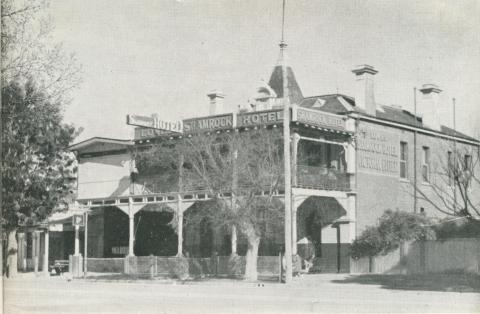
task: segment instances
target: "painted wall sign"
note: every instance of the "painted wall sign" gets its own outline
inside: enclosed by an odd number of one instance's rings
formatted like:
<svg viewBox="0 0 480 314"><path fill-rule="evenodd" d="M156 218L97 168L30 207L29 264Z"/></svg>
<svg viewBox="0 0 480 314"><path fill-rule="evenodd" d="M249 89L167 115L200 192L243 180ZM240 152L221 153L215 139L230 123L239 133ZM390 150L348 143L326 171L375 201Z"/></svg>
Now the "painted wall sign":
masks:
<svg viewBox="0 0 480 314"><path fill-rule="evenodd" d="M338 130L345 130L346 126L345 117L338 115L328 113L304 108L298 108L298 106L295 110L293 121L297 121L303 123L320 127L323 127Z"/></svg>
<svg viewBox="0 0 480 314"><path fill-rule="evenodd" d="M148 128L158 129L170 132L174 132L181 133L182 131L182 122L178 121L175 122L162 120L157 117L158 116L153 115L150 117L146 116L134 115L127 115L127 124L132 125Z"/></svg>
<svg viewBox="0 0 480 314"><path fill-rule="evenodd" d="M261 125L275 124L283 122L283 110L273 110L253 112L244 113L237 115L237 127L241 127Z"/></svg>
<svg viewBox="0 0 480 314"><path fill-rule="evenodd" d="M221 115L199 118L195 118L191 119L183 120L183 128L184 132L209 131L216 130L234 128L233 121L233 114L224 114L226 115Z"/></svg>
<svg viewBox="0 0 480 314"><path fill-rule="evenodd" d="M134 129L134 139L136 140L140 140L152 138L169 133L171 132L169 132L164 130L149 128L145 128L139 127Z"/></svg>
<svg viewBox="0 0 480 314"><path fill-rule="evenodd" d="M127 255L128 253L128 247L112 247L111 250L112 254L121 255Z"/></svg>
<svg viewBox="0 0 480 314"><path fill-rule="evenodd" d="M400 144L399 135L376 127L361 125L358 130L357 135L358 165L358 171L363 172L398 177L399 175L399 146Z"/></svg>

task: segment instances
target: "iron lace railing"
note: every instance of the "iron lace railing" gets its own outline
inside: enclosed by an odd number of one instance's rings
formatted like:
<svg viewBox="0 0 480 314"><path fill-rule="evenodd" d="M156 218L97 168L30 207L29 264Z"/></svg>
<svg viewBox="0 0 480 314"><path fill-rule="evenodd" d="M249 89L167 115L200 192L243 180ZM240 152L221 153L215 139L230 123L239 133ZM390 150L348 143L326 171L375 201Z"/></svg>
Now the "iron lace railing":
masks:
<svg viewBox="0 0 480 314"><path fill-rule="evenodd" d="M350 178L348 173L331 168L313 166L301 165L296 165L296 179L294 185L298 187L326 190L347 191L351 190L350 182Z"/></svg>

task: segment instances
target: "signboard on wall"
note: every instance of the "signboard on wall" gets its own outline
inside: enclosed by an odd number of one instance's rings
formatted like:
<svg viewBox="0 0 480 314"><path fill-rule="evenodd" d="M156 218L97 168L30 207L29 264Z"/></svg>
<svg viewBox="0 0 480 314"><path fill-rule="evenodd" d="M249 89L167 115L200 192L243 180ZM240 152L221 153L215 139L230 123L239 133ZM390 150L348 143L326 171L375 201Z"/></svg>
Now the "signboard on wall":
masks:
<svg viewBox="0 0 480 314"><path fill-rule="evenodd" d="M173 132L182 133L182 123L179 121L173 122L160 119L155 115L153 115L150 117L146 116L134 115L127 115L127 124L141 127L148 128L157 129L169 132Z"/></svg>
<svg viewBox="0 0 480 314"><path fill-rule="evenodd" d="M243 127L263 125L267 125L281 123L283 122L283 109L275 109L277 110L272 110L253 112L244 113L237 115L237 127Z"/></svg>
<svg viewBox="0 0 480 314"><path fill-rule="evenodd" d="M183 120L183 128L184 132L191 132L212 131L224 129L230 129L234 127L233 122L233 114L228 114L213 116Z"/></svg>
<svg viewBox="0 0 480 314"><path fill-rule="evenodd" d="M399 158L400 144L399 135L393 132L388 131L379 127L360 125L357 132L358 171L362 172L395 177L399 177Z"/></svg>
<svg viewBox="0 0 480 314"><path fill-rule="evenodd" d="M76 214L72 216L72 225L74 226L78 226L83 227L85 225L84 216L83 214Z"/></svg>
<svg viewBox="0 0 480 314"><path fill-rule="evenodd" d="M332 129L339 130L343 131L346 130L346 117L338 115L311 109L296 107L293 111L293 121L301 122L301 123Z"/></svg>
<svg viewBox="0 0 480 314"><path fill-rule="evenodd" d="M168 131L160 130L161 129L145 128L139 127L134 129L134 139L136 140L140 140L152 138L169 133Z"/></svg>

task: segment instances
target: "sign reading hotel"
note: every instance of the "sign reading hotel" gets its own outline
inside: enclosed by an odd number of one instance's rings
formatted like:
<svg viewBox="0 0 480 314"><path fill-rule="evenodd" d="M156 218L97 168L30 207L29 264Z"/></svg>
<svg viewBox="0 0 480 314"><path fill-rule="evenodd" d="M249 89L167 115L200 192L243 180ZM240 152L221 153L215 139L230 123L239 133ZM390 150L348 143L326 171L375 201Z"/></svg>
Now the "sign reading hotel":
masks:
<svg viewBox="0 0 480 314"><path fill-rule="evenodd" d="M283 123L283 109L278 109L276 110L272 110L253 112L244 113L237 115L237 127L243 127L263 125L268 125L280 123Z"/></svg>
<svg viewBox="0 0 480 314"><path fill-rule="evenodd" d="M154 115L150 117L146 116L134 115L127 115L127 124L141 127L146 128L157 129L162 130L167 132L171 132L182 133L182 124L180 121L174 122L162 120Z"/></svg>
<svg viewBox="0 0 480 314"><path fill-rule="evenodd" d="M229 129L233 128L233 114L225 114L223 115L212 116L206 117L183 120L183 131L187 133L188 132L193 132L212 131L225 129Z"/></svg>
<svg viewBox="0 0 480 314"><path fill-rule="evenodd" d="M345 118L346 117L319 111L298 107L294 109L293 120L294 121L300 122L305 124L337 130L346 130L346 123Z"/></svg>
<svg viewBox="0 0 480 314"><path fill-rule="evenodd" d="M394 133L370 126L360 126L358 130L357 146L358 154L358 171L368 173L388 176L399 177L399 146L400 144L398 135Z"/></svg>

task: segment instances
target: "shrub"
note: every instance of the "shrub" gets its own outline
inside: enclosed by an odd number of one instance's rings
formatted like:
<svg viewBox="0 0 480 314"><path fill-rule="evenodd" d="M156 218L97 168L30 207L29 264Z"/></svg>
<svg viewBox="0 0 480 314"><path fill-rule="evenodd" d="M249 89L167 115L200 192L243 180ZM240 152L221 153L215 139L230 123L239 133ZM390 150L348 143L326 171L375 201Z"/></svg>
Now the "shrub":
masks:
<svg viewBox="0 0 480 314"><path fill-rule="evenodd" d="M402 242L417 240L435 239L435 232L430 226L431 224L429 219L423 215L401 211L395 211L387 210L379 219L378 225L369 227L352 243L351 254L352 258L358 258L368 256L375 256L381 254L386 254L398 248Z"/></svg>
<svg viewBox="0 0 480 314"><path fill-rule="evenodd" d="M480 221L468 220L464 219L460 220L456 220L444 221L434 227L436 234L438 239L459 238L480 238Z"/></svg>
<svg viewBox="0 0 480 314"><path fill-rule="evenodd" d="M187 259L182 257L178 257L180 258L176 258L173 268L174 277L179 279L183 281L184 280L186 280L189 276L189 264Z"/></svg>

